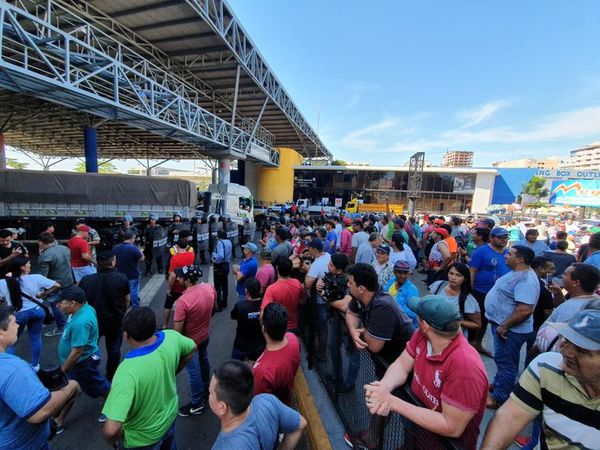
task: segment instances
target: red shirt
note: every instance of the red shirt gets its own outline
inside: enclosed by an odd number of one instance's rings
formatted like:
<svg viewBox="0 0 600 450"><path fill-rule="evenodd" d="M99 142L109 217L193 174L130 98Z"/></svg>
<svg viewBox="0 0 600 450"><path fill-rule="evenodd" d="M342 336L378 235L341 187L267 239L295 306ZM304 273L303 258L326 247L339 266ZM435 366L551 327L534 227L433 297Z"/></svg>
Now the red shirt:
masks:
<svg viewBox="0 0 600 450"><path fill-rule="evenodd" d="M261 305L261 309L264 309L270 303L275 302L284 305L288 312L288 330L293 330L298 328L297 319L297 312L298 304L303 294L304 289L301 283L297 279L289 278L287 279L280 279L268 287L265 292Z"/></svg>
<svg viewBox="0 0 600 450"><path fill-rule="evenodd" d="M169 267L169 273L173 272L177 268L184 267L188 265L193 265L195 260L195 253L186 251L181 253L177 253L171 257ZM172 286L171 291L174 293L181 293L186 289L176 279Z"/></svg>
<svg viewBox="0 0 600 450"><path fill-rule="evenodd" d="M209 336L210 323L212 315L214 304L216 300L216 289L211 285L206 283L202 283L188 288L177 301L174 318L175 322L184 322L183 331L183 335L193 340L198 345L206 340Z"/></svg>
<svg viewBox="0 0 600 450"><path fill-rule="evenodd" d="M69 240L67 244L71 252L71 266L76 268L83 267L90 265L90 262L82 258L82 254L85 253L90 254L90 249L87 241L80 236L76 235Z"/></svg>
<svg viewBox="0 0 600 450"><path fill-rule="evenodd" d="M270 393L276 396L281 401L287 405L291 404L292 393L295 376L299 366L300 360L300 344L297 337L291 333L286 333L287 345L280 349L275 351L265 350L255 363L253 367L254 379L254 396L263 393Z"/></svg>
<svg viewBox="0 0 600 450"><path fill-rule="evenodd" d="M418 329L413 335L406 347L406 351L414 360L412 390L426 408L440 412L442 411L442 401L459 409L475 413L459 439L463 448L468 449L475 449L480 431L479 427L486 408L486 402L488 387L488 380L486 371L480 357L461 332L440 355L428 356L428 342L426 336Z"/></svg>

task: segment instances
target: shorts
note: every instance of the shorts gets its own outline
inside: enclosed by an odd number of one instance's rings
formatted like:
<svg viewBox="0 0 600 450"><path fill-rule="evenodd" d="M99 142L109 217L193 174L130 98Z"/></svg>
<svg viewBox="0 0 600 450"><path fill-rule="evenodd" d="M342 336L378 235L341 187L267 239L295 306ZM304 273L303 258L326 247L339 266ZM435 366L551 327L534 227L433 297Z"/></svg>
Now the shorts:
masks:
<svg viewBox="0 0 600 450"><path fill-rule="evenodd" d="M164 304L164 309L172 309L173 306L175 302L182 294L183 293L174 293L174 292L169 295L166 296Z"/></svg>
<svg viewBox="0 0 600 450"><path fill-rule="evenodd" d="M77 381L85 394L93 398L95 398L107 395L111 387L110 382L101 374L99 369L100 363L100 356L96 354L93 354L84 360L76 363L74 367L67 373L68 377Z"/></svg>

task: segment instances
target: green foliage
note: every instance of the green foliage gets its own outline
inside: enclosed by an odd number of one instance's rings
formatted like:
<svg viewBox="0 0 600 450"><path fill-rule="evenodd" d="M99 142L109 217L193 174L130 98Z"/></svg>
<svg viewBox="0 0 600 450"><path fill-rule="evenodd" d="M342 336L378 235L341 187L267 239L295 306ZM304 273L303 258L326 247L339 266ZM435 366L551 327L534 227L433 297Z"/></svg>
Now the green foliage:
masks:
<svg viewBox="0 0 600 450"><path fill-rule="evenodd" d="M348 164L347 162L342 160L336 160L338 159L334 160L331 163L332 166L346 166Z"/></svg>
<svg viewBox="0 0 600 450"><path fill-rule="evenodd" d="M20 170L25 169L28 165L29 164L25 162L21 162L13 158L7 158L7 168L10 168Z"/></svg>
<svg viewBox="0 0 600 450"><path fill-rule="evenodd" d="M535 201L537 202L533 202L526 205L527 208L537 209L539 208L546 207L550 206L547 203L539 201Z"/></svg>
<svg viewBox="0 0 600 450"><path fill-rule="evenodd" d="M111 162L106 160L104 161L98 161L98 169L99 173L117 173L117 169L115 165ZM84 173L86 172L85 162L83 161L75 166L74 170L75 172Z"/></svg>
<svg viewBox="0 0 600 450"><path fill-rule="evenodd" d="M522 193L525 194L530 195L538 199L542 197L546 197L549 193L548 189L545 186L547 180L543 177L539 176L533 176L530 180L524 187Z"/></svg>

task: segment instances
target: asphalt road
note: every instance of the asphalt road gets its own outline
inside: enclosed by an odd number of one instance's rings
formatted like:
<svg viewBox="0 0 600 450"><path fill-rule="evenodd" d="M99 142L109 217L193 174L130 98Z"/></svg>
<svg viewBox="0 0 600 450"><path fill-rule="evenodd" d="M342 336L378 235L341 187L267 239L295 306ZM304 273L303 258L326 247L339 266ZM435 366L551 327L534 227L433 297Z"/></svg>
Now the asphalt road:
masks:
<svg viewBox="0 0 600 450"><path fill-rule="evenodd" d="M65 431L51 442L53 450L92 450L108 448L101 436L101 425L98 421L102 406L98 399L92 399L82 394L71 411L65 423ZM201 416L177 417L176 441L179 449L210 449L220 429L218 418L209 410L208 406ZM210 342L208 348L209 363L216 366L229 359L235 335L235 322L230 319L229 312L224 311L215 315L211 323ZM151 278L142 278L142 294L147 293L141 299L142 303L148 303L157 315L159 323L162 319L162 309L166 288L163 275L156 275ZM41 367L57 364L57 347L60 336L43 338ZM189 404L189 384L187 370L182 370L177 377L177 382L180 405ZM17 354L28 362L30 354L27 332L26 331L17 344ZM230 282L229 310L233 307L237 298L233 281ZM101 339L100 353L103 357L102 367L104 367L106 353ZM204 273L203 281L208 281L208 266L202 266ZM123 353L129 350L125 342L123 349ZM50 329L45 327L43 331Z"/></svg>

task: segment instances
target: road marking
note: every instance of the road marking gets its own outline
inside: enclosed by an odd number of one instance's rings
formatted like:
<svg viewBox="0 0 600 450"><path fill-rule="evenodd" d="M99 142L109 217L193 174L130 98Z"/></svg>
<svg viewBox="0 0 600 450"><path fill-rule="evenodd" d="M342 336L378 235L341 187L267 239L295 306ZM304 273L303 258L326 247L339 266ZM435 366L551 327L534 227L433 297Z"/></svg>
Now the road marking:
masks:
<svg viewBox="0 0 600 450"><path fill-rule="evenodd" d="M140 291L140 306L149 306L158 291L166 280L164 274L154 274L148 281Z"/></svg>

